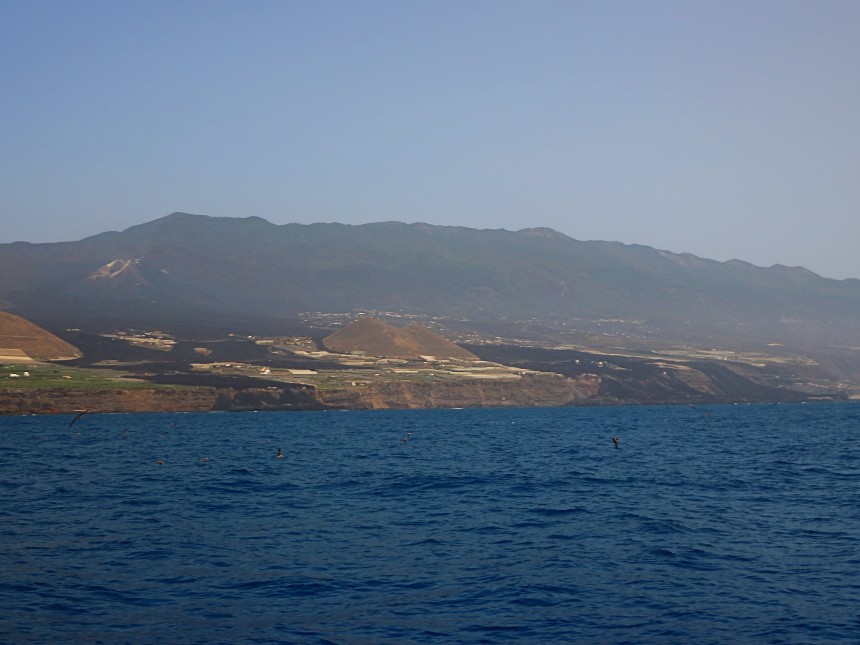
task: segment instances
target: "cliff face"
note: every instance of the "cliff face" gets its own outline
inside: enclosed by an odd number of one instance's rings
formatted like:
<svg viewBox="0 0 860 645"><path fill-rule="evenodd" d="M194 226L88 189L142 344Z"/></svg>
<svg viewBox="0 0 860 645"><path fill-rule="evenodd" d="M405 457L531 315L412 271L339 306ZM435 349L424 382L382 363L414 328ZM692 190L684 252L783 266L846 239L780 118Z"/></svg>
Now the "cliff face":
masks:
<svg viewBox="0 0 860 645"><path fill-rule="evenodd" d="M81 410L109 413L217 411L352 409L407 409L426 408L562 406L594 396L598 390L599 378L589 375L573 379L552 375L527 375L517 380L475 380L471 382L443 383L384 382L364 386L321 390L308 387L219 388L203 387L167 389L101 390L53 389L49 390L19 389L0 389L0 414L31 414L70 413Z"/></svg>
<svg viewBox="0 0 860 645"><path fill-rule="evenodd" d="M571 404L595 395L599 385L599 379L590 375L572 379L554 375L527 375L517 380L475 380L471 382L444 383L384 382L350 388L318 390L315 397L327 407L354 409L407 409L426 408L559 406Z"/></svg>
<svg viewBox="0 0 860 645"><path fill-rule="evenodd" d="M322 409L326 407L316 399L312 388L287 386L280 388L267 387L255 388L220 388L203 386L179 388L127 389L16 389L8 388L0 389L0 414L32 414L71 413L82 410L103 413L184 412L274 410L307 410Z"/></svg>
<svg viewBox="0 0 860 645"><path fill-rule="evenodd" d="M281 411L296 410L321 410L327 407L316 397L314 388L308 387L294 387L289 385L284 387L249 388L240 389L226 388L218 388L216 398L212 405L212 409L222 411L252 411L277 410Z"/></svg>
<svg viewBox="0 0 860 645"><path fill-rule="evenodd" d="M213 388L200 387L180 389L117 389L104 390L48 389L43 390L31 389L0 389L0 414L31 414L70 413L82 410L117 413L211 411L217 394Z"/></svg>

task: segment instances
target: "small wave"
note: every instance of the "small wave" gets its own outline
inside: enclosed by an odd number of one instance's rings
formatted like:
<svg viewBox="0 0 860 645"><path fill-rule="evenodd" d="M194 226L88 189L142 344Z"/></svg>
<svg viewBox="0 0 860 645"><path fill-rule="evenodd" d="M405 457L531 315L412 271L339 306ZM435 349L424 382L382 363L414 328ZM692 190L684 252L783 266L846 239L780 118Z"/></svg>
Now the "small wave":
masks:
<svg viewBox="0 0 860 645"><path fill-rule="evenodd" d="M535 514L548 517L559 517L583 514L588 513L585 509L578 507L572 507L570 508L537 508L529 509L529 512Z"/></svg>
<svg viewBox="0 0 860 645"><path fill-rule="evenodd" d="M314 580L295 580L284 578L265 580L253 580L225 585L219 587L225 591L254 592L267 597L303 597L324 595L332 592L334 588L331 583Z"/></svg>
<svg viewBox="0 0 860 645"><path fill-rule="evenodd" d="M411 543L414 546L433 546L440 545L444 544L444 542L435 538L427 538L422 540Z"/></svg>
<svg viewBox="0 0 860 645"><path fill-rule="evenodd" d="M557 605L557 601L553 599L548 599L531 597L516 598L510 602L513 604L528 607L552 607Z"/></svg>
<svg viewBox="0 0 860 645"><path fill-rule="evenodd" d="M167 577L157 578L151 579L151 581L158 584L175 585L180 585L193 583L198 579L187 576L171 576Z"/></svg>
<svg viewBox="0 0 860 645"><path fill-rule="evenodd" d="M689 534L696 533L697 531L677 520L663 519L664 520L650 519L643 521L642 530L658 535L671 534Z"/></svg>
<svg viewBox="0 0 860 645"><path fill-rule="evenodd" d="M188 432L171 434L169 469L139 456L164 452L152 445L159 432L107 433L96 442L73 442L63 469L46 467L42 455L26 456L33 429L6 418L0 438L0 455L17 455L3 462L0 605L4 610L0 639L12 642L248 642L415 643L854 642L858 626L853 611L860 603L856 458L847 427L813 433L789 408L744 406L744 410L713 408L693 453L677 438L688 431L686 410L665 408L490 411L329 414L257 414L237 432L235 421L251 417L219 415L183 416ZM263 461L230 461L214 448L228 436L233 458L248 444L267 448ZM162 429L164 416L130 415L121 421L137 430ZM737 450L755 439L732 423L740 413L751 418L762 450ZM467 433L476 419L494 427L494 442L473 442ZM628 449L616 451L604 439L623 427ZM400 450L404 420L420 438ZM286 459L275 461L269 446L291 446ZM816 406L816 416L842 410ZM200 454L212 459L202 468Z"/></svg>
<svg viewBox="0 0 860 645"><path fill-rule="evenodd" d="M119 502L120 506L141 507L157 506L163 504L163 500L158 499L136 498L131 498L129 499L124 499Z"/></svg>

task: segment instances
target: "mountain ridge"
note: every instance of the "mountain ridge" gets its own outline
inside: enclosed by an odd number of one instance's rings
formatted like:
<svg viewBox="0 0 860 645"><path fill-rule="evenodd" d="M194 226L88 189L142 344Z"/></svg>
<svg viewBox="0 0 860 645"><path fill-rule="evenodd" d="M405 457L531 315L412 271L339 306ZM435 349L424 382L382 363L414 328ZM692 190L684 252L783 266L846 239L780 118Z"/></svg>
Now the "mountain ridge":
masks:
<svg viewBox="0 0 860 645"><path fill-rule="evenodd" d="M296 317L304 312L395 311L453 319L493 321L532 320L557 325L566 320L598 329L604 320L621 321L631 335L668 341L706 343L734 339L759 343L828 344L860 345L860 280L826 278L800 267L761 267L739 260L719 261L618 242L580 241L548 228L534 227L516 231L388 222L355 225L330 223L276 225L260 217L211 217L177 212L118 232L110 231L76 241L22 246L18 243L0 245L0 300L11 304L12 309L41 322L73 320L86 311L120 317L124 309L178 311L188 318L224 313L270 317ZM175 296L157 288L125 300L77 292L72 286L114 260L138 258L145 267L169 277ZM176 299L175 293L199 294L196 299Z"/></svg>
<svg viewBox="0 0 860 645"><path fill-rule="evenodd" d="M66 245L73 245L120 236L135 231L152 229L176 224L226 222L230 223L249 222L272 228L293 227L329 227L362 228L394 226L424 229L488 232L499 232L551 239L562 239L582 244L616 246L631 249L643 249L656 252L679 263L683 263L680 258L689 258L694 262L730 266L740 266L766 271L789 271L800 272L817 279L840 283L847 282L860 284L860 278L833 278L821 275L801 265L786 265L779 262L769 266L758 265L742 259L717 260L696 255L689 252L676 252L648 245L607 240L579 240L552 228L539 226L512 230L501 228L476 228L453 225L436 225L418 221L410 223L393 220L355 224L347 224L336 222L316 222L308 224L293 223L275 224L259 216L232 217L228 216L211 216L177 211L156 219L134 225L120 231L112 230L94 234L80 239L55 242L32 242L21 240L0 244L0 248L54 247Z"/></svg>
<svg viewBox="0 0 860 645"><path fill-rule="evenodd" d="M8 244L21 245L72 244L108 235L118 235L132 231L172 225L176 223L186 224L191 222L210 224L214 222L229 223L249 223L272 228L295 227L327 227L334 226L347 228L402 227L411 227L425 231L441 230L485 232L501 232L548 239L564 240L584 244L605 245L652 251L679 263L683 263L680 259L689 259L696 263L712 263L717 265L740 266L761 270L796 271L818 279L837 282L860 282L860 278L832 278L824 276L800 265L786 265L779 262L769 266L759 265L737 258L722 261L695 255L689 252L676 252L648 245L607 240L579 240L550 227L538 226L513 230L502 228L477 228L455 225L437 225L419 221L409 223L396 220L389 220L359 224L348 224L336 222L316 222L308 224L293 223L275 224L259 216L232 217L228 216L212 216L176 211L159 218L129 227L121 231L108 231L85 237L80 240L48 243L33 243L19 240Z"/></svg>

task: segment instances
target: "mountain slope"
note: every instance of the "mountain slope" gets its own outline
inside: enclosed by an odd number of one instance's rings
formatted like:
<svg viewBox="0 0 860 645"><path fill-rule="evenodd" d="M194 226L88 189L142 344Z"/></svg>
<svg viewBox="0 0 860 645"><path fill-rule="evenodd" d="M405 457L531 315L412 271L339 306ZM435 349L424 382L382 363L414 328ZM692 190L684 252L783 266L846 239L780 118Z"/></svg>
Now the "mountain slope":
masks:
<svg viewBox="0 0 860 645"><path fill-rule="evenodd" d="M152 222L66 244L0 244L0 299L44 322L54 315L68 321L88 309L94 315L118 316L124 311L207 318L220 315L290 316L309 311L338 312L373 309L482 320L570 321L576 325L627 324L655 338L707 343L714 339L803 344L860 344L860 280L828 280L803 269L782 267L761 268L739 261L719 262L632 245L578 241L548 229L486 230L390 222L353 226L339 224L275 225L259 218L217 218L176 213ZM153 275L169 277L163 284L151 279L144 294L126 288L121 299L91 289L83 297L79 286L103 266L133 257Z"/></svg>
<svg viewBox="0 0 860 645"><path fill-rule="evenodd" d="M477 360L475 355L422 326L414 325L404 328L395 327L371 318L361 318L322 340L326 348L336 352L345 353L361 352L369 356L377 356L391 358L417 359L423 356L432 356L438 358L454 358L468 360Z"/></svg>
<svg viewBox="0 0 860 645"><path fill-rule="evenodd" d="M143 300L166 302L192 302L205 303L208 299L193 289L173 280L167 269L155 270L139 259L123 259L108 262L83 279L73 283L65 289L63 293L79 298L100 299L109 299L118 301Z"/></svg>
<svg viewBox="0 0 860 645"><path fill-rule="evenodd" d="M0 354L12 354L6 350L19 350L31 358L38 360L44 360L67 359L79 357L81 353L78 349L47 331L27 320L18 316L0 311Z"/></svg>

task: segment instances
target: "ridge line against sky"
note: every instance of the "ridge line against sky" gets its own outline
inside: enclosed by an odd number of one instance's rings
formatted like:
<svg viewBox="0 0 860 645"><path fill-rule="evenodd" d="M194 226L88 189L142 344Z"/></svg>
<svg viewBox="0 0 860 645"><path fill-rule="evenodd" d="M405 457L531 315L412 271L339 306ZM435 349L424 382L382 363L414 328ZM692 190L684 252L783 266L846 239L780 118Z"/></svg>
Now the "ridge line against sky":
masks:
<svg viewBox="0 0 860 645"><path fill-rule="evenodd" d="M390 2L150 1L145 3L32 1L0 3L0 76L4 89L0 127L0 241L69 241L150 221L176 211L235 217L257 215L274 223L332 221L355 224L389 220L485 228L551 227L575 239L619 241L721 260L739 259L759 265L799 265L830 278L860 277L860 116L860 3L844 1L666 2Z"/></svg>

